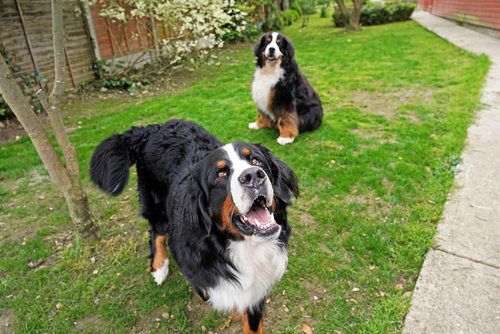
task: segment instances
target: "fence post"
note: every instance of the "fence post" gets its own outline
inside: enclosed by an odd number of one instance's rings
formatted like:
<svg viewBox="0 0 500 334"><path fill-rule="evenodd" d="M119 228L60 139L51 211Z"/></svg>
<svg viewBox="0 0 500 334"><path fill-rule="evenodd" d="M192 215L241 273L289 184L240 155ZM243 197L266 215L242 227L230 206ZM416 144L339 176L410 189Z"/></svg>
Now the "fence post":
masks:
<svg viewBox="0 0 500 334"><path fill-rule="evenodd" d="M95 28L93 22L90 8L88 2L85 0L81 0L81 4L83 8L83 13L85 25L87 29L87 33L91 41L91 47L94 53L94 55L97 60L101 60L100 50L99 47L98 40L96 35Z"/></svg>
<svg viewBox="0 0 500 334"><path fill-rule="evenodd" d="M158 56L159 54L158 36L155 23L155 19L153 13L153 12L151 9L149 10L150 14L151 28L153 35L153 40L155 47L155 52L156 52L155 56Z"/></svg>

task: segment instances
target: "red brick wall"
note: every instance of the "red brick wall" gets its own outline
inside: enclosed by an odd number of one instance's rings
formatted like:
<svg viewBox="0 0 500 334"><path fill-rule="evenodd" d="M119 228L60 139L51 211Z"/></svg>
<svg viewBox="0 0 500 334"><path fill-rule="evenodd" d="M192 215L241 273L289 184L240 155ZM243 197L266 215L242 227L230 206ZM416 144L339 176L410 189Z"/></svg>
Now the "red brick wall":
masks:
<svg viewBox="0 0 500 334"><path fill-rule="evenodd" d="M428 11L434 15L449 18L457 21L500 31L500 0L418 0L419 8Z"/></svg>

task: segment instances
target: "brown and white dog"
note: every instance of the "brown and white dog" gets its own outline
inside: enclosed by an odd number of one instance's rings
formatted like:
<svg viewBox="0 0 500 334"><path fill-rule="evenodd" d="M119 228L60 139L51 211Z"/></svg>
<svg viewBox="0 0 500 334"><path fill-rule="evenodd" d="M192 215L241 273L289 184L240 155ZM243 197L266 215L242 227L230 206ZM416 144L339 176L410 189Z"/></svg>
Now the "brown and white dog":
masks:
<svg viewBox="0 0 500 334"><path fill-rule="evenodd" d="M252 84L252 96L259 112L257 121L249 124L249 128L254 129L269 127L279 129L280 135L277 140L279 144L284 145L292 142L300 133L317 129L321 125L323 113L320 99L317 93L300 70L294 58L295 50L291 41L285 36L276 32L272 32L263 35L254 48L254 55L258 58Z"/></svg>

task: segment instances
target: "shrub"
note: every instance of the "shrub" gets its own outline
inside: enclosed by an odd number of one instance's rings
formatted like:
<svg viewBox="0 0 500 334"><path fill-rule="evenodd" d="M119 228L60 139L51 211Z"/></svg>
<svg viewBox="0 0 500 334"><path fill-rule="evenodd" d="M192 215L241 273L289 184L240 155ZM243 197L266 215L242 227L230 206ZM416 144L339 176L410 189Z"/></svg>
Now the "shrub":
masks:
<svg viewBox="0 0 500 334"><path fill-rule="evenodd" d="M379 25L391 22L391 12L387 7L383 6L370 4L371 5L366 6L362 9L360 18L360 22L362 26L366 26Z"/></svg>
<svg viewBox="0 0 500 334"><path fill-rule="evenodd" d="M226 33L222 37L223 42L243 42L249 40L254 40L258 38L260 34L260 30L254 22L260 8L257 6L235 5L235 7L226 9L226 11L231 17L231 24L225 24L222 29L226 29Z"/></svg>
<svg viewBox="0 0 500 334"><path fill-rule="evenodd" d="M400 2L392 2L387 4L375 3L369 3L362 9L360 19L361 25L366 26L385 24L387 23L404 21L409 20L415 8L415 4ZM345 27L346 23L344 17L338 8L336 7L332 17L336 27ZM348 11L353 8L348 7Z"/></svg>
<svg viewBox="0 0 500 334"><path fill-rule="evenodd" d="M280 21L280 17L276 16L276 17L271 18L264 21L261 26L261 30L264 32L279 30L283 29L284 24L283 23L281 19Z"/></svg>
<svg viewBox="0 0 500 334"><path fill-rule="evenodd" d="M394 5L393 5L391 9L391 16L392 22L396 22L405 21L409 19L413 12L415 8L415 5L412 5L404 3L398 3Z"/></svg>
<svg viewBox="0 0 500 334"><path fill-rule="evenodd" d="M295 10L299 15L299 19L303 14L302 10L300 6L297 2L298 1L293 1L289 8L289 10Z"/></svg>
<svg viewBox="0 0 500 334"><path fill-rule="evenodd" d="M268 19L263 22L260 29L264 32L279 30L283 29L283 27L288 26L299 19L300 19L301 15L295 8L290 7L290 9L286 11L282 12L278 15L272 18Z"/></svg>

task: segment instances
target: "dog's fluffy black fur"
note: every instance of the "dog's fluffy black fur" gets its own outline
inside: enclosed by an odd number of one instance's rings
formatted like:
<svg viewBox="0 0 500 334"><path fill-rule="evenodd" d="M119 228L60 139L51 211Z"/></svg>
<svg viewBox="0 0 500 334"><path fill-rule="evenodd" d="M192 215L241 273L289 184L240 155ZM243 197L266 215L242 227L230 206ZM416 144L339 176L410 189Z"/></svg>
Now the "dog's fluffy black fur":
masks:
<svg viewBox="0 0 500 334"><path fill-rule="evenodd" d="M224 146L217 138L195 123L172 119L164 124L135 127L121 134L112 136L104 140L96 147L90 162L90 178L104 191L114 196L122 192L128 181L130 167L135 163L137 167L139 197L143 215L150 224L151 271L157 283L161 284L168 274L168 260L165 243L167 237L170 250L184 276L203 300L211 302L217 310L237 309L243 316L245 333L253 333L262 330L262 319L265 297L272 286L283 274L287 260L287 242L292 230L287 221L286 209L293 195L298 195L298 186L296 176L290 168L261 145L236 142ZM264 275L258 272L271 272Z"/></svg>
<svg viewBox="0 0 500 334"><path fill-rule="evenodd" d="M291 142L300 133L317 129L321 125L323 113L320 97L300 70L294 58L295 49L290 39L280 33L272 32L263 35L254 48L254 54L257 58L256 67L252 84L252 95L259 111L259 116L257 122L248 124L250 128L257 129L263 127L274 127L280 131L279 144L285 144Z"/></svg>

